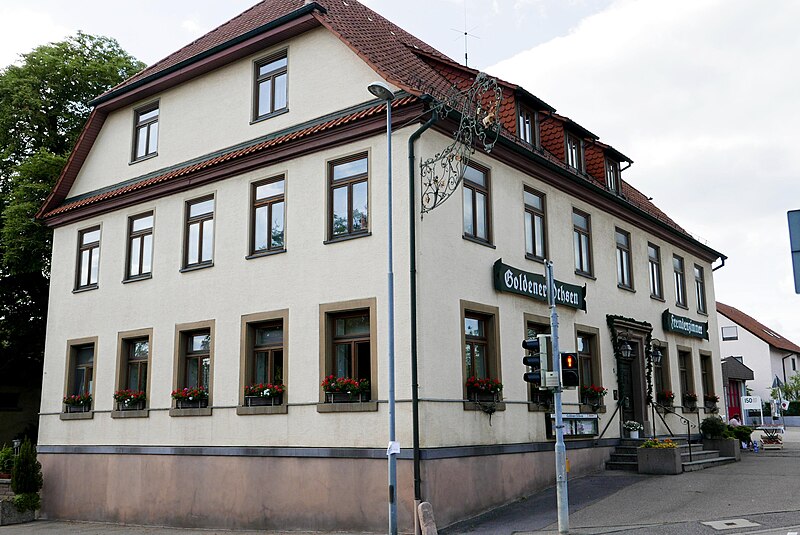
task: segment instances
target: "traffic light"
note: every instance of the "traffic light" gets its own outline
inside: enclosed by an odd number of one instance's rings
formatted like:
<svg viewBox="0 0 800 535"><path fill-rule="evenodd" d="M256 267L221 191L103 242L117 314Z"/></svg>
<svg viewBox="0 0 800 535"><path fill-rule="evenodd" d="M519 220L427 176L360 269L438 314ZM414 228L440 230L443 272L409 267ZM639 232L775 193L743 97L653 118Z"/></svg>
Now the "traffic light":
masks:
<svg viewBox="0 0 800 535"><path fill-rule="evenodd" d="M578 362L578 358L576 353L567 353L561 352L561 381L562 387L578 387L580 383L579 379Z"/></svg>
<svg viewBox="0 0 800 535"><path fill-rule="evenodd" d="M523 375L523 379L527 382L531 383L537 388L542 388L543 379L547 370L547 335L537 335L536 339L530 339L522 341L522 347L530 353L522 358L523 364L531 369Z"/></svg>

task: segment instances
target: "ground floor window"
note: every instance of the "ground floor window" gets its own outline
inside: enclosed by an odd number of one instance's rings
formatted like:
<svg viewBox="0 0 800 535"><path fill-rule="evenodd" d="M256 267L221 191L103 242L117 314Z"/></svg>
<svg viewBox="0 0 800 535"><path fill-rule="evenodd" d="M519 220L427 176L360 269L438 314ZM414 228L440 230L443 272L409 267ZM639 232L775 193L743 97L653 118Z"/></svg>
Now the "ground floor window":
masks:
<svg viewBox="0 0 800 535"><path fill-rule="evenodd" d="M468 396L467 382L471 383L475 380L492 380L501 381L499 350L499 336L497 325L498 308L462 301L461 306L461 330L463 354L463 368L464 394Z"/></svg>
<svg viewBox="0 0 800 535"><path fill-rule="evenodd" d="M375 341L375 299L368 299L321 306L324 337L323 356L324 360L323 379L333 376L333 379L350 379L358 382L360 390L360 399L374 399L377 394L374 379L376 355Z"/></svg>

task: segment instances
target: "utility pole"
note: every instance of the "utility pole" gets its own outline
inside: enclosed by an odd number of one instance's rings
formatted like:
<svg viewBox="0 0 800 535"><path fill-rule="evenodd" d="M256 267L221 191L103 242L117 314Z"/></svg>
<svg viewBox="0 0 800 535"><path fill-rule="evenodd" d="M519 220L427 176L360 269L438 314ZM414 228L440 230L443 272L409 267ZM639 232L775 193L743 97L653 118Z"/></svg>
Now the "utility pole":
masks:
<svg viewBox="0 0 800 535"><path fill-rule="evenodd" d="M555 301L555 283L553 273L553 261L546 261L546 275L547 293L550 312L550 321L554 364L553 368L558 370L558 384L555 388L554 393L556 424L556 434L555 457L558 522L558 534L569 534L568 488L566 466L566 454L564 438L564 430L562 410L562 400L561 361L559 345L558 324L558 318ZM555 365L556 358L559 363L557 369Z"/></svg>

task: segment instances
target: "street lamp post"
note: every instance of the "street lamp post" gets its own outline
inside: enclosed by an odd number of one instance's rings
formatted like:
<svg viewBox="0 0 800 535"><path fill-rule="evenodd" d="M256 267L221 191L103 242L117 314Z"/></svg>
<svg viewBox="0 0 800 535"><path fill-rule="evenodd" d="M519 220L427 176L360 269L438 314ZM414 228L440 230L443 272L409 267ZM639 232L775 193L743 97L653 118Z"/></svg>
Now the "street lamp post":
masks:
<svg viewBox="0 0 800 535"><path fill-rule="evenodd" d="M388 367L389 444L387 449L389 489L389 535L397 535L397 495L396 457L399 452L399 445L396 441L395 408L395 353L394 309L393 253L392 211L392 157L391 134L391 102L394 98L394 94L384 82L374 82L367 87L370 93L386 102L387 163L388 229Z"/></svg>

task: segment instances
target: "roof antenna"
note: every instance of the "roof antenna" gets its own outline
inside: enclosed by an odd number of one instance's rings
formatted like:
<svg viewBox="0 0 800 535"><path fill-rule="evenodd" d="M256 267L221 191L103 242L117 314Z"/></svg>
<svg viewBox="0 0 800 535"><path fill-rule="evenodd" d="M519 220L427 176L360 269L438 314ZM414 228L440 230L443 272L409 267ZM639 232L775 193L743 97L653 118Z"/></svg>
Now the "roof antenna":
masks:
<svg viewBox="0 0 800 535"><path fill-rule="evenodd" d="M464 31L452 28L451 27L451 31L455 31L463 35L464 39L464 48L465 66L468 66L468 37L472 37L477 39L481 38L471 33L469 33L478 28L478 25L469 30L467 30L467 4L466 0L464 0Z"/></svg>

